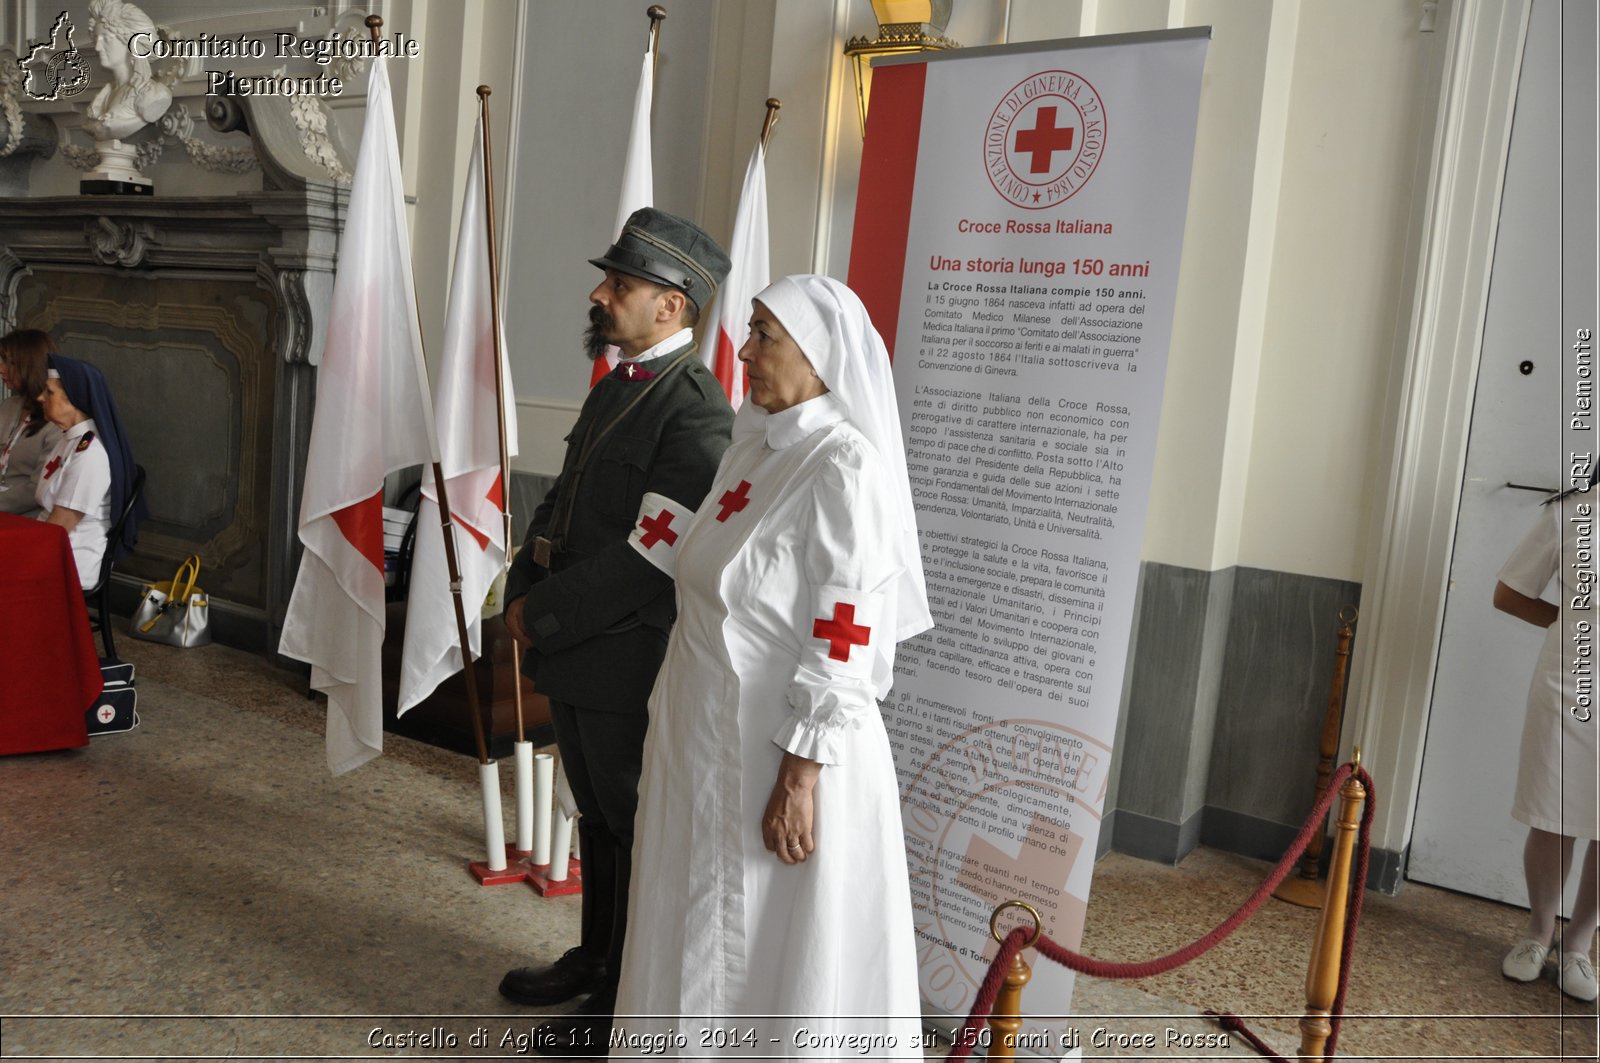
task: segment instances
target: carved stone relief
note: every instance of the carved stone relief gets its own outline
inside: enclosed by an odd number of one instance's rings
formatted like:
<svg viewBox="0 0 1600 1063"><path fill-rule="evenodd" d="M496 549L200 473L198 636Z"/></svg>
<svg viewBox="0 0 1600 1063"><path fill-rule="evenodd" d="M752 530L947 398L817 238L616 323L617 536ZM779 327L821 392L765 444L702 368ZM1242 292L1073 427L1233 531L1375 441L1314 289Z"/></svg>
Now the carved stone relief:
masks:
<svg viewBox="0 0 1600 1063"><path fill-rule="evenodd" d="M115 265L127 268L137 267L143 262L149 246L158 239L155 226L148 222L120 223L101 215L94 221L86 224L85 235L94 259L102 265Z"/></svg>
<svg viewBox="0 0 1600 1063"><path fill-rule="evenodd" d="M321 167L333 179L342 182L349 182L351 178L329 136L330 117L320 98L313 96L300 96L293 99L290 111L299 134L300 141L307 158Z"/></svg>

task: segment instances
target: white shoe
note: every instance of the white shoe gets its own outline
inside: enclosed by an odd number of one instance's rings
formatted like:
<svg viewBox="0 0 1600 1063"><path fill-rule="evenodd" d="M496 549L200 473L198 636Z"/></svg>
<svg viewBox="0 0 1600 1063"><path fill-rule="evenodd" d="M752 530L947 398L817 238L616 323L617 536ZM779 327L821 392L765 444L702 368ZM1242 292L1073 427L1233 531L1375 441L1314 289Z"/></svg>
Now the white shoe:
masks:
<svg viewBox="0 0 1600 1063"><path fill-rule="evenodd" d="M1597 983L1595 968L1585 952L1573 951L1563 953L1561 957L1559 985L1565 994L1582 1002L1593 1002L1600 994L1600 987Z"/></svg>
<svg viewBox="0 0 1600 1063"><path fill-rule="evenodd" d="M1507 954L1502 963L1502 972L1505 977L1522 982L1532 982L1540 977L1550 950L1548 944L1529 938L1517 942Z"/></svg>

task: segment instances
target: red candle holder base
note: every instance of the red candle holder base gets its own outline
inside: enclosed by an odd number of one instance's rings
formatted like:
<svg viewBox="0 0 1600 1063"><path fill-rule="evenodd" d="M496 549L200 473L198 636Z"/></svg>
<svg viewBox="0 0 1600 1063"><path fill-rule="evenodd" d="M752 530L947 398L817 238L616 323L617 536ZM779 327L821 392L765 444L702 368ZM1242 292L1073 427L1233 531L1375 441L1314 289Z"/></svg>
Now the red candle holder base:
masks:
<svg viewBox="0 0 1600 1063"><path fill-rule="evenodd" d="M566 878L556 882L549 878L549 865L532 865L526 873L526 879L531 888L542 896L551 897L570 895L581 892L581 861L575 857L568 860L568 869Z"/></svg>

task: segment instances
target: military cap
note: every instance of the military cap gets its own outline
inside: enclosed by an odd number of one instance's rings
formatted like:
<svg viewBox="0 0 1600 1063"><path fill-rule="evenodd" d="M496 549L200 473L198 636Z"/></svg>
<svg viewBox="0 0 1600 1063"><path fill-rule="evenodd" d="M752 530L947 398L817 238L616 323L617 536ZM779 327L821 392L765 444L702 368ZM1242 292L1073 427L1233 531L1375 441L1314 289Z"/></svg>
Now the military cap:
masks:
<svg viewBox="0 0 1600 1063"><path fill-rule="evenodd" d="M710 235L691 221L654 208L638 209L630 216L616 241L602 257L589 260L595 266L638 277L683 291L698 309L703 309L727 275L731 264L727 253Z"/></svg>

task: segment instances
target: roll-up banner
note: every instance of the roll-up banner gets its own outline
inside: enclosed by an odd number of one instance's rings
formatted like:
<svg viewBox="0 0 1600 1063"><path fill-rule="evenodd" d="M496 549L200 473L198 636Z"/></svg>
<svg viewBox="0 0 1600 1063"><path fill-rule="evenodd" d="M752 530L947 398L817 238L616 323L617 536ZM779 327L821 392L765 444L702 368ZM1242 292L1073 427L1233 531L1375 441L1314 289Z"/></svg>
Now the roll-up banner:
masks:
<svg viewBox="0 0 1600 1063"><path fill-rule="evenodd" d="M991 910L1011 898L1034 905L1053 939L1074 948L1081 938L1124 678L1174 307L1208 28L965 50L880 61L874 68L849 277L890 346L935 628L901 647L895 688L885 712L899 772L925 1004L937 1014L964 1016L997 948L989 936ZM1036 964L1024 1010L1056 1016L1025 1020L1022 1047L1058 1057L1070 1046L1071 972L1049 962Z"/></svg>

